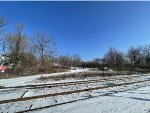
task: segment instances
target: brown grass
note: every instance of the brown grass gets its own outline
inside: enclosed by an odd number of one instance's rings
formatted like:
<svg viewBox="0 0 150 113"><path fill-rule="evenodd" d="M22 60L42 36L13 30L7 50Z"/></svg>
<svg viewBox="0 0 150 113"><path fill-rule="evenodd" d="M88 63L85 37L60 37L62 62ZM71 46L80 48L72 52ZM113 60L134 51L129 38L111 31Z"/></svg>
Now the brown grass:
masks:
<svg viewBox="0 0 150 113"><path fill-rule="evenodd" d="M0 79L14 78L15 77L27 76L39 74L47 74L61 72L65 72L69 70L67 69L65 69L56 67L52 67L50 68L16 68L15 70L9 69L7 69L5 73L0 73Z"/></svg>
<svg viewBox="0 0 150 113"><path fill-rule="evenodd" d="M51 80L55 80L56 81L68 79L72 78L77 79L83 79L89 77L102 77L106 76L121 75L128 75L135 74L135 72L125 71L110 72L106 72L98 71L100 72L96 71L93 71L89 72L81 72L77 73L67 74L59 75L46 77L42 76L39 78L37 79L43 81Z"/></svg>

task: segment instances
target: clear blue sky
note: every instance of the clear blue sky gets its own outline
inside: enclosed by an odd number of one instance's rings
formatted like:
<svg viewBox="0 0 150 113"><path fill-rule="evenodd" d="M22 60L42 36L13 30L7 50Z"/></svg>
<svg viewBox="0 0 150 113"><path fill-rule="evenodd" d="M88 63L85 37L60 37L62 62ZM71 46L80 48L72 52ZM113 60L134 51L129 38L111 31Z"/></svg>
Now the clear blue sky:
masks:
<svg viewBox="0 0 150 113"><path fill-rule="evenodd" d="M150 2L0 2L0 16L7 18L9 28L10 30L15 23L25 22L26 26L24 32L30 36L35 32L40 30L48 34L53 37L57 46L58 52L60 54L79 54L83 60L88 60L92 59L96 57L102 57L109 47L114 47L120 50L125 51L131 46L150 44Z"/></svg>

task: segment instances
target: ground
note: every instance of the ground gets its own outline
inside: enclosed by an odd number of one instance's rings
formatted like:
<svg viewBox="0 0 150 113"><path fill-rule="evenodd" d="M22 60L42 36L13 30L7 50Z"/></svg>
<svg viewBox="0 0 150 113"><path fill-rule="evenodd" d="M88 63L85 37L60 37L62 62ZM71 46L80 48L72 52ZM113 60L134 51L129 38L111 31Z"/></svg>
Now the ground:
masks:
<svg viewBox="0 0 150 113"><path fill-rule="evenodd" d="M63 105L46 109L37 111L35 112L46 113L83 113L150 113L150 86L146 86L148 87L143 87L135 90L131 90L126 92L122 92L114 94L111 94L106 96L102 96L86 100L82 101L80 101Z"/></svg>
<svg viewBox="0 0 150 113"><path fill-rule="evenodd" d="M76 70L72 70L68 72L59 73L51 74L36 75L32 76L8 79L4 79L0 80L0 87L1 85L0 94L0 112L4 113L21 112L46 113L150 113L150 107L149 109L150 103L150 74L128 75L107 76L101 77L102 76L96 77L91 77L80 79L76 79L72 78L64 80L54 81L56 80L50 80L42 81L38 79L42 76L46 77L66 74L84 72L89 70L87 69L78 69ZM96 87L98 89L92 89Z"/></svg>

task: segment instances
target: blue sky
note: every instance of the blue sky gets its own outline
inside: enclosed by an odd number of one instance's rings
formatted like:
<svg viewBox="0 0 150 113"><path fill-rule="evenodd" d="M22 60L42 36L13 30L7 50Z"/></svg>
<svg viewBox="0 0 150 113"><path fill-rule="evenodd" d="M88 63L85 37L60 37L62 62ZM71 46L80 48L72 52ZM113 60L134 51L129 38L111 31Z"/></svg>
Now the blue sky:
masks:
<svg viewBox="0 0 150 113"><path fill-rule="evenodd" d="M89 2L0 2L0 16L5 17L8 21L8 31L11 30L16 23L26 22L26 26L23 32L29 36L30 36L37 31L42 31L46 33L52 37L55 41L57 48L58 53L63 55L68 54L70 55L75 54L79 54L83 60L88 60L92 59L96 57L102 57L110 47L114 47L122 51L126 51L131 46L145 45L150 44L150 2Z"/></svg>

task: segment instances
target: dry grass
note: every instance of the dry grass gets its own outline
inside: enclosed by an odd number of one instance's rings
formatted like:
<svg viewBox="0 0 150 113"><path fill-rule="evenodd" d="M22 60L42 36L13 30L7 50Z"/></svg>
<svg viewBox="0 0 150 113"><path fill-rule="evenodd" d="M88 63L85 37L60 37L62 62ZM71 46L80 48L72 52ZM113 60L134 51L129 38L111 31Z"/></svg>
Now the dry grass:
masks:
<svg viewBox="0 0 150 113"><path fill-rule="evenodd" d="M41 74L47 74L61 72L65 72L69 70L67 69L65 69L56 67L52 67L50 68L24 68L26 69L21 68L17 68L14 70L10 69L6 69L8 70L4 73L0 73L0 79L15 78L16 77L27 76Z"/></svg>
<svg viewBox="0 0 150 113"><path fill-rule="evenodd" d="M83 79L89 77L102 77L106 76L121 75L128 75L135 74L135 72L125 71L112 72L108 72L96 71L93 71L89 72L81 72L77 73L67 74L59 75L46 77L42 76L39 78L37 79L43 81L53 80L57 81L62 80L74 78L75 79Z"/></svg>

